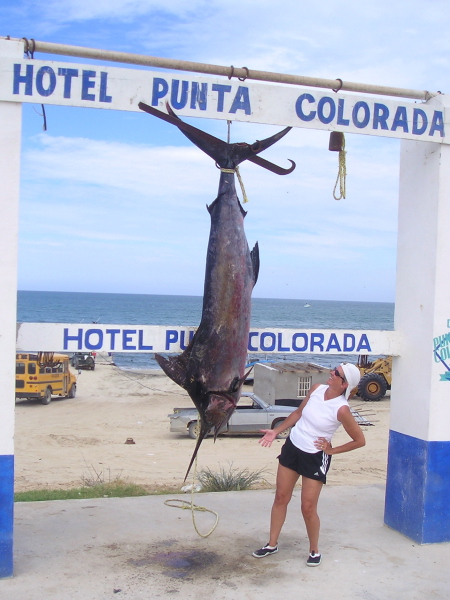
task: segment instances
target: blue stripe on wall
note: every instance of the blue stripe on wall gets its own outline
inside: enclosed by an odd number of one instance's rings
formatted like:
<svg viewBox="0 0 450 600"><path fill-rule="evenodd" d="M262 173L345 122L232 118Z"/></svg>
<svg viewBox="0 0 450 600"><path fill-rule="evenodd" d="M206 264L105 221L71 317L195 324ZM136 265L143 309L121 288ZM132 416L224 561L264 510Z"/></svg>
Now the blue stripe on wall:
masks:
<svg viewBox="0 0 450 600"><path fill-rule="evenodd" d="M422 544L444 542L450 542L450 442L429 442L390 430L385 510L385 523L405 535Z"/></svg>
<svg viewBox="0 0 450 600"><path fill-rule="evenodd" d="M13 522L14 500L14 455L0 455L0 578L12 577L13 573Z"/></svg>

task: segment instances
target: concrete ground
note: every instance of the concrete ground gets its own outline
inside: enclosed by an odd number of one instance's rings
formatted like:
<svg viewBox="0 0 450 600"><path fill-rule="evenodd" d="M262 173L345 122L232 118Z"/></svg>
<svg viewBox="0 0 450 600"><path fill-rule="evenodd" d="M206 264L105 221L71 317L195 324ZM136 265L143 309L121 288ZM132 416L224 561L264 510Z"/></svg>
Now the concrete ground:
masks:
<svg viewBox="0 0 450 600"><path fill-rule="evenodd" d="M278 554L257 560L250 553L267 542L269 515L273 497L273 490L201 494L195 494L194 503L219 513L218 526L208 538L202 538L194 530L191 510L180 510L165 504L166 499L175 498L190 501L190 495L20 503L15 504L15 577L0 581L0 597L10 600L84 600L177 598L205 598L216 600L266 599L391 600L447 600L450 596L450 543L422 546L383 525L384 485L324 487L320 500L322 564L317 569L305 566L308 546L299 507L299 490L295 493L280 540ZM214 524L214 514L196 511L195 518L200 533L207 533Z"/></svg>

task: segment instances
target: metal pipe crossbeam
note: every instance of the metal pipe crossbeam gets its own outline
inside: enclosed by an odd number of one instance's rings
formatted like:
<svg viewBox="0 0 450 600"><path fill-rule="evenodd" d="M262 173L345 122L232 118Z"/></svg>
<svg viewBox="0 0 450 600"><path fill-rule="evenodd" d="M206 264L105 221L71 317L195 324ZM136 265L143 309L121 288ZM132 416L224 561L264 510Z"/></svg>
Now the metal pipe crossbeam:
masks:
<svg viewBox="0 0 450 600"><path fill-rule="evenodd" d="M247 79L260 81L330 89L336 91L347 91L388 96L401 97L425 101L438 94L423 90L417 90L343 81L339 79L327 79L255 70L245 67L239 68L231 66L224 66L151 56L122 52L60 44L23 38L0 37L0 39L10 39L15 42L23 40L25 53L29 51L85 58L168 69L239 78L243 81Z"/></svg>

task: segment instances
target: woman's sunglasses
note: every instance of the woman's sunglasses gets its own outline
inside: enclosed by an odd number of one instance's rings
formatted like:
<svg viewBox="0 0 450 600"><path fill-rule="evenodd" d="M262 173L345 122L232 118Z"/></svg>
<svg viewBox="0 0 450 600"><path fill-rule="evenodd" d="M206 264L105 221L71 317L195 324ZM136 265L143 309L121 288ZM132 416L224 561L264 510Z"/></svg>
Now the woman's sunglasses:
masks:
<svg viewBox="0 0 450 600"><path fill-rule="evenodd" d="M341 375L337 368L336 367L333 371L334 375L341 378L343 382L343 383L347 383L345 378Z"/></svg>

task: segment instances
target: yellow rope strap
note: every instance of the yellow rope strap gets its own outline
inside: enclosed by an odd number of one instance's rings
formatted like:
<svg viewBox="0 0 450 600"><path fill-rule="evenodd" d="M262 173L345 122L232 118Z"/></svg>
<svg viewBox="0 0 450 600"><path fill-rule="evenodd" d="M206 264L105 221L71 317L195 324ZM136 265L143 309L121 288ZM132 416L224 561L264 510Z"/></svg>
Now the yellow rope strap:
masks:
<svg viewBox="0 0 450 600"><path fill-rule="evenodd" d="M339 200L346 197L346 159L345 142L345 138L343 141L342 150L339 151L339 164L338 173L335 185L333 191L333 196L335 200ZM340 195L338 198L336 195L336 189L339 182L340 190Z"/></svg>
<svg viewBox="0 0 450 600"><path fill-rule="evenodd" d="M248 201L248 197L247 197L242 178L241 177L240 172L238 167L234 168L236 169L230 169L220 168L221 172L228 173L236 173L236 174L238 178L243 196L243 203L249 202Z"/></svg>

